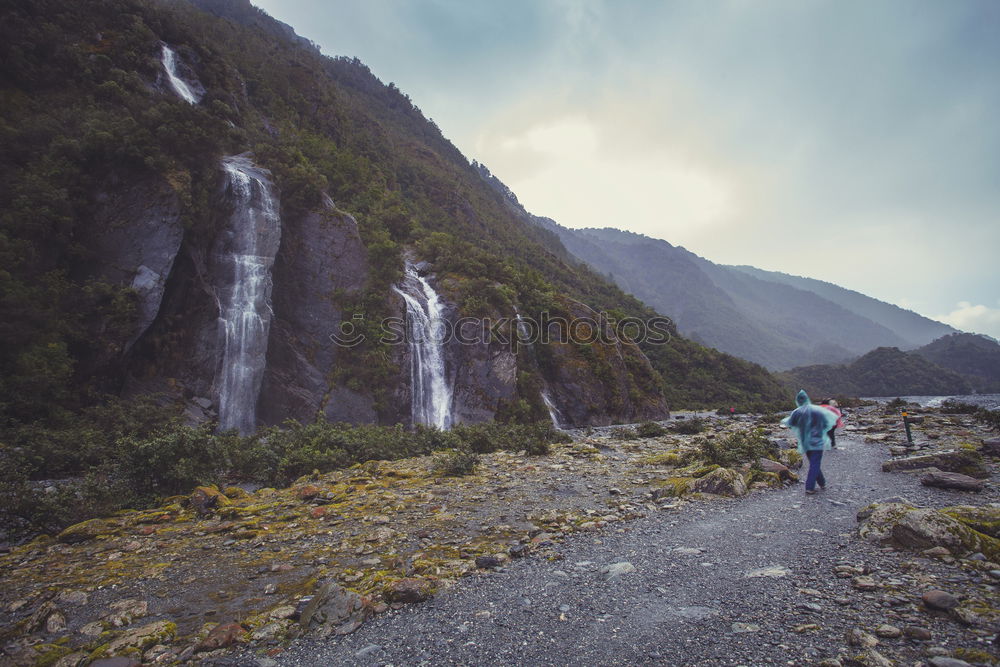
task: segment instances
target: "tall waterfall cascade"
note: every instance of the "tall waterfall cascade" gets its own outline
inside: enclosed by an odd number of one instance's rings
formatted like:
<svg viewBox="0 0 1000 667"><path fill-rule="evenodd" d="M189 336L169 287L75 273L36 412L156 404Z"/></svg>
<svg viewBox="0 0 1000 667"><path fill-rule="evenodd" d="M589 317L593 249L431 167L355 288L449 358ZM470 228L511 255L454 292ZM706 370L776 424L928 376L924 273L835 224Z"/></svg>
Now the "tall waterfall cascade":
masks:
<svg viewBox="0 0 1000 667"><path fill-rule="evenodd" d="M558 429L562 428L562 415L552 399L548 386L542 377L543 386L540 392L541 398L548 411L551 420L554 427ZM517 330L520 344L527 345L534 356L534 346L530 339L530 333L520 314L515 307L515 317Z"/></svg>
<svg viewBox="0 0 1000 667"><path fill-rule="evenodd" d="M449 382L445 360L444 346L447 327L444 315L444 306L438 294L424 277L420 276L413 264L406 262L404 281L393 289L405 300L407 315L407 331L411 368L412 420L414 424L421 424L446 429L452 427L452 408L453 388Z"/></svg>
<svg viewBox="0 0 1000 667"><path fill-rule="evenodd" d="M278 202L268 172L255 166L247 156L231 156L223 159L222 165L227 177L232 210L228 225L217 240L213 255L219 311L218 336L223 357L214 382L218 393L219 430L237 429L243 435L256 429L256 405L263 377L271 315L270 298L272 285L271 272L280 239L281 225Z"/></svg>
<svg viewBox="0 0 1000 667"><path fill-rule="evenodd" d="M197 104L201 98L201 94L186 82L181 76L177 68L177 57L176 52L164 43L161 48L161 62L166 73L169 83L177 95L186 101L191 104Z"/></svg>

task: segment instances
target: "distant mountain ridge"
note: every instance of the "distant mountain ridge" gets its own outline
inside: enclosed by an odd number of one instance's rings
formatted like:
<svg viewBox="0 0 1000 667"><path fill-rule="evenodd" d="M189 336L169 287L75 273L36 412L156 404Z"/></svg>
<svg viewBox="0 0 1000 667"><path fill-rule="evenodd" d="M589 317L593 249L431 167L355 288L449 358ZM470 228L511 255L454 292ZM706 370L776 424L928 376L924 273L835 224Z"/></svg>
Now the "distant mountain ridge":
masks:
<svg viewBox="0 0 1000 667"><path fill-rule="evenodd" d="M536 223L556 233L569 252L651 306L673 318L680 332L698 342L777 370L819 363L845 362L878 347L915 348L956 330L901 308L826 282L747 267L718 265L679 246L631 232L610 228L569 229L547 218L536 218Z"/></svg>
<svg viewBox="0 0 1000 667"><path fill-rule="evenodd" d="M848 364L838 365L815 365L796 368L779 375L787 385L799 387L820 395L838 394L868 396L923 395L946 395L1000 392L1000 343L990 337L974 334L958 333L942 337L914 351L904 352L896 348L877 348Z"/></svg>
<svg viewBox="0 0 1000 667"><path fill-rule="evenodd" d="M853 312L868 318L886 327L908 342L910 347L917 347L946 335L958 333L953 327L902 308L829 282L772 271L768 271L745 265L728 267L767 281L786 284L797 288L811 291Z"/></svg>

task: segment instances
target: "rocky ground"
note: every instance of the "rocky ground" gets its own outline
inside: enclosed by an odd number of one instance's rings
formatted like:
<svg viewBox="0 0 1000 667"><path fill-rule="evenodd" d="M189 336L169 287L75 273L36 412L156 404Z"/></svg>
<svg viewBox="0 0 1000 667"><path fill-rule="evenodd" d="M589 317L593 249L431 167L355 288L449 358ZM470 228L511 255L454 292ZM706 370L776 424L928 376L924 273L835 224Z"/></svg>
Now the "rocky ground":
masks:
<svg viewBox="0 0 1000 667"><path fill-rule="evenodd" d="M756 426L750 420L714 420L706 433L633 439L631 433L609 429L585 432L541 458L501 452L482 457L473 475L449 478L434 471L432 458L375 463L299 481L287 490L201 489L158 508L80 524L53 538L41 538L0 558L4 663L59 665L153 663L262 664L793 664L928 665L995 664L998 620L1000 491L987 481L976 491L924 485L920 480L972 489L996 470L998 451L982 441L993 436L965 417L929 413L914 429L918 446L904 449L898 417L872 407L854 414L839 448L824 460L831 487L807 497L786 468L772 461L760 469L711 467L698 459L706 441L723 442L730 432ZM764 423L776 440L787 434Z"/></svg>

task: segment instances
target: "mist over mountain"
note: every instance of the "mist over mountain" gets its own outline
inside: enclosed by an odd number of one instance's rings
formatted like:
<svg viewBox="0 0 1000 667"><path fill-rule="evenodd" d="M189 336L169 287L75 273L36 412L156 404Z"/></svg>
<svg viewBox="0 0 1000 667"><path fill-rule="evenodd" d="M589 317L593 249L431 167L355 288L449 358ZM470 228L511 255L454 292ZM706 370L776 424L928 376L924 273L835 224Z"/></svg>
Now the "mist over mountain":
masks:
<svg viewBox="0 0 1000 667"><path fill-rule="evenodd" d="M680 332L692 339L776 370L815 363L842 362L880 346L914 348L954 329L911 312L828 283L744 267L721 266L668 242L617 229L570 229L541 217L537 222L556 233L570 252L635 296L674 319Z"/></svg>

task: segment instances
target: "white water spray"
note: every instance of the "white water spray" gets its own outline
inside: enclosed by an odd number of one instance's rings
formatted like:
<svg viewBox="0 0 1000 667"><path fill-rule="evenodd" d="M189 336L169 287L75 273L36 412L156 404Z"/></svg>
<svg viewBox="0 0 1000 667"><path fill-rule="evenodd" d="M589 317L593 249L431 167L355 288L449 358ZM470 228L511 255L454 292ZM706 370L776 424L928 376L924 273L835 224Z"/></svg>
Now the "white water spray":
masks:
<svg viewBox="0 0 1000 667"><path fill-rule="evenodd" d="M407 329L411 358L412 420L414 424L422 424L448 430L452 424L452 387L448 380L444 351L446 328L443 305L439 296L426 279L419 275L415 268L407 261L403 283L394 289L405 300L407 311Z"/></svg>
<svg viewBox="0 0 1000 667"><path fill-rule="evenodd" d="M218 288L219 308L219 337L223 352L222 363L216 381L219 399L219 430L237 429L241 434L251 433L256 428L256 404L263 376L271 313L269 301L271 290L271 271L280 238L280 220L278 204L266 172L254 166L248 158L241 156L225 157L222 164L228 178L233 208L228 229L217 243L215 259L221 283Z"/></svg>
<svg viewBox="0 0 1000 667"><path fill-rule="evenodd" d="M163 43L161 51L161 61L168 78L169 83L178 96L191 104L197 104L200 100L200 95L194 91L188 83L181 78L177 69L177 62L176 53L167 45Z"/></svg>
<svg viewBox="0 0 1000 667"><path fill-rule="evenodd" d="M557 430L561 428L562 417L561 413L551 397L547 384L542 377L543 386L540 393L543 402L547 409L553 425ZM531 335L519 312L515 306L515 313L516 325L520 343L528 346L534 355L533 342L531 339Z"/></svg>

